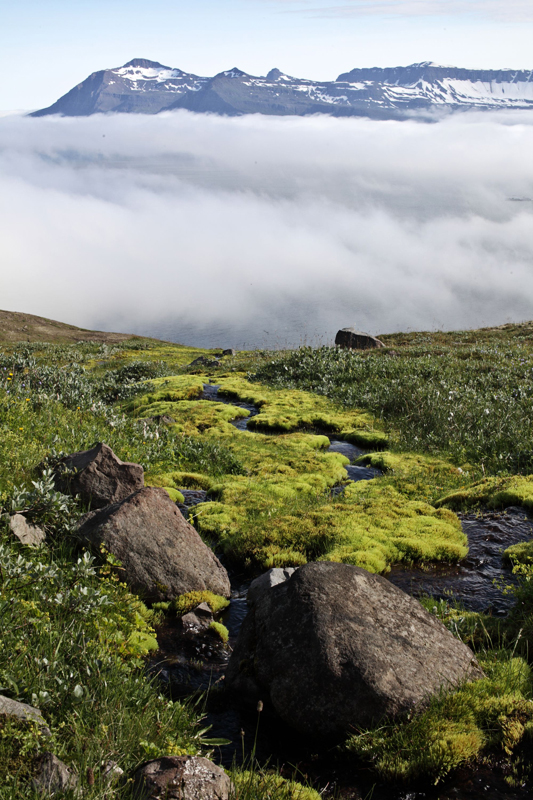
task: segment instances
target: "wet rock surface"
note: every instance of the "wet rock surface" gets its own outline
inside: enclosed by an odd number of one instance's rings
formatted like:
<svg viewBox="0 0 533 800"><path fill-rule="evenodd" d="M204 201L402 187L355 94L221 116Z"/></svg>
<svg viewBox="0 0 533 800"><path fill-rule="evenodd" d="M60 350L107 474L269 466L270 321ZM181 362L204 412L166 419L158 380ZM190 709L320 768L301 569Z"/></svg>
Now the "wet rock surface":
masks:
<svg viewBox="0 0 533 800"><path fill-rule="evenodd" d="M229 598L231 591L227 572L193 527L186 521L175 504L163 489L146 487L131 495L121 503L116 503L82 517L78 531L79 537L91 546L97 548L103 544L109 552L121 561L126 581L133 591L152 601L170 600L189 591L208 590Z"/></svg>
<svg viewBox="0 0 533 800"><path fill-rule="evenodd" d="M353 727L413 710L441 689L481 677L482 673L471 650L453 636L438 620L423 609L418 602L382 578L350 565L322 562L303 565L287 580L260 595L243 624L226 672L226 686L240 702L256 704L258 700L269 701L282 720L302 733L318 737L338 737Z"/></svg>

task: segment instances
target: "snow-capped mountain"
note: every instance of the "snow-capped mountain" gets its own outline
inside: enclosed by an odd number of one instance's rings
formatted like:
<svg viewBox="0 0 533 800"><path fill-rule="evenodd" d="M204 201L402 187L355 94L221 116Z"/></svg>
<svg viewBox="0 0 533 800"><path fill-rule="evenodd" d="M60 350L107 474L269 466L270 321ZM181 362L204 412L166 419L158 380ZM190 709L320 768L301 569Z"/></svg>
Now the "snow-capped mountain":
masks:
<svg viewBox="0 0 533 800"><path fill-rule="evenodd" d="M274 68L264 77L252 76L236 68L222 72L211 78L201 77L143 59L134 59L123 66L94 73L48 108L33 112L33 116L55 114L82 116L104 112L151 113L180 108L194 111L233 115L256 113L275 115L326 113L335 116L400 117L415 110L428 112L435 108L445 109L533 108L533 72L510 70L469 70L426 62L405 67L357 69L341 74L335 81L319 82L292 77Z"/></svg>

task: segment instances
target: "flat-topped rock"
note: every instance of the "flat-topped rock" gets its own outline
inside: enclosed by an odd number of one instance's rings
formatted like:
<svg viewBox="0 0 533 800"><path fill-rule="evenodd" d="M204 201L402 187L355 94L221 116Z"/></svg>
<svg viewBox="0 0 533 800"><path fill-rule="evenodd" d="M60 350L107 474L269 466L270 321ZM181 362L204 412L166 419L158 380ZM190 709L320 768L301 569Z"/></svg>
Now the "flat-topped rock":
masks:
<svg viewBox="0 0 533 800"><path fill-rule="evenodd" d="M335 341L335 345L349 349L368 349L385 347L382 341L369 334L350 327L339 330L336 335Z"/></svg>

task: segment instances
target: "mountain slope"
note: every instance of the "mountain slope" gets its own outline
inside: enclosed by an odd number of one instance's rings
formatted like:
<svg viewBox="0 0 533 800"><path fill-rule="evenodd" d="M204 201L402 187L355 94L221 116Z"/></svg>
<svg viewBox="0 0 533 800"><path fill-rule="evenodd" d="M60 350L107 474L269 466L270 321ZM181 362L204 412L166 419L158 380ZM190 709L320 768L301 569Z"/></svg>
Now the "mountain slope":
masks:
<svg viewBox="0 0 533 800"><path fill-rule="evenodd" d="M33 112L32 116L55 114L79 116L110 112L155 114L164 110L185 109L200 113L206 112L229 115L256 113L272 115L302 115L325 113L335 116L367 116L375 118L400 117L415 111L510 108L533 108L533 72L524 70L469 70L426 62L405 67L356 69L341 74L335 81L319 82L291 77L274 68L264 77L252 76L236 68L222 72L211 78L201 77L143 59L135 59L120 67L94 73L48 108Z"/></svg>

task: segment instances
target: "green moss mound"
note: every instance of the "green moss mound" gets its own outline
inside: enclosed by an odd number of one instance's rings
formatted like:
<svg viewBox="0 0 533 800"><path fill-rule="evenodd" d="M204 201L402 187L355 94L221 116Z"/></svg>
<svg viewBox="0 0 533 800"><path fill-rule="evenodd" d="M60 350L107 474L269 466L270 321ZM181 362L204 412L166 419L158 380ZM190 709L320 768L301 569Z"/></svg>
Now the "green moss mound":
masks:
<svg viewBox="0 0 533 800"><path fill-rule="evenodd" d="M530 541L516 544L509 547L505 550L503 555L505 559L514 563L533 564L533 540Z"/></svg>
<svg viewBox="0 0 533 800"><path fill-rule="evenodd" d="M230 774L236 790L236 796L242 800L254 800L258 798L272 798L272 800L320 800L321 794L295 780L286 779L274 772L268 772L264 770L247 770L235 771Z"/></svg>
<svg viewBox="0 0 533 800"><path fill-rule="evenodd" d="M209 629L215 632L219 639L225 644L227 644L229 637L229 632L226 626L218 622L214 621L210 623Z"/></svg>
<svg viewBox="0 0 533 800"><path fill-rule="evenodd" d="M444 505L456 509L466 509L479 507L498 508L504 508L510 506L520 506L529 510L533 510L533 476L511 476L507 477L488 477L476 482L467 488L445 495L438 501L438 505Z"/></svg>
<svg viewBox="0 0 533 800"><path fill-rule="evenodd" d="M218 614L229 605L229 601L225 598L217 595L209 591L192 591L175 598L170 604L170 610L174 612L177 616L182 616L189 612L202 603L207 603L213 614Z"/></svg>
<svg viewBox="0 0 533 800"><path fill-rule="evenodd" d="M436 783L454 769L487 750L495 749L509 756L529 733L533 715L533 702L530 698L531 688L531 670L522 658L506 658L502 661L489 657L479 660L488 677L475 682L465 684L455 692L443 694L431 701L428 708L416 714L410 719L402 720L360 733L349 740L348 749L365 760L370 760L381 777L387 780L406 782L430 775Z"/></svg>

